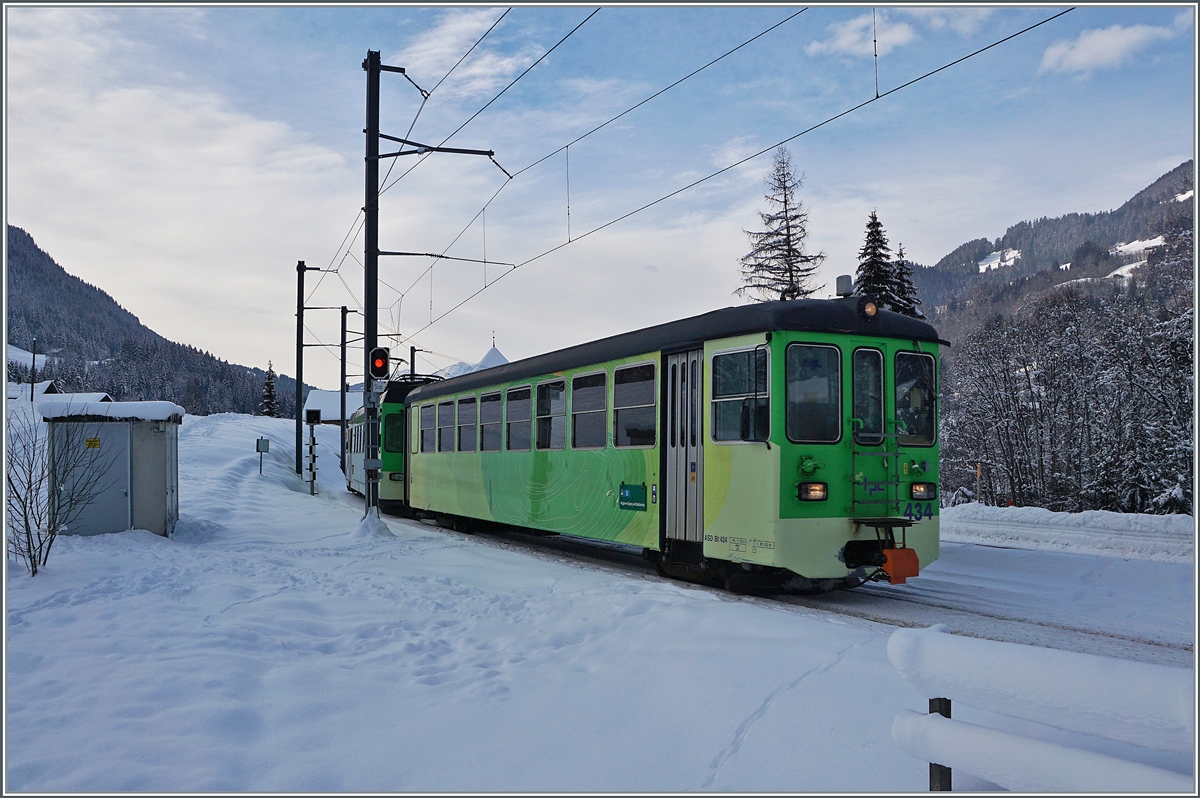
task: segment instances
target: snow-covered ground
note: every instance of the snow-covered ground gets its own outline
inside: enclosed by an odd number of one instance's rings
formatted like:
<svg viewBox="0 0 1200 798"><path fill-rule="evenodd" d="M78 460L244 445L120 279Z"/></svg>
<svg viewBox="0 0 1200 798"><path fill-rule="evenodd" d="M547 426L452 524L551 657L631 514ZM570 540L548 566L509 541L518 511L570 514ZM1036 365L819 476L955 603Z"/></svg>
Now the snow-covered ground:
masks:
<svg viewBox="0 0 1200 798"><path fill-rule="evenodd" d="M1141 240L1135 240L1130 242L1117 244L1108 251L1114 256L1127 255L1132 255L1143 252L1150 248L1162 246L1164 242L1163 236L1161 235L1149 239Z"/></svg>
<svg viewBox="0 0 1200 798"><path fill-rule="evenodd" d="M7 362L22 365L28 368L34 361L34 356L32 352L20 348L10 344L6 346L6 358ZM37 369L40 371L46 367L47 355L40 353L36 355Z"/></svg>
<svg viewBox="0 0 1200 798"><path fill-rule="evenodd" d="M844 592L791 604L690 586L634 570L604 567L388 517L389 535L354 535L363 511L337 472L337 429L318 428L321 494L312 497L294 472L294 427L291 421L232 415L186 418L180 430L181 519L171 540L140 531L89 538L60 537L47 567L32 579L11 559L6 573L6 789L12 791L910 791L926 791L929 767L897 748L891 722L904 708L925 713L927 702L890 666L886 645L896 625L924 625L925 616L883 624L842 612ZM886 595L942 595L954 607L968 594L1003 595L1008 617L960 608L946 623L972 616L976 637L1023 619L1040 628L1045 618L1076 617L1192 650L1192 549L1173 542L1087 550L1036 550L1062 533L1061 517L1039 534L1037 518L1014 518L1002 540L987 539L1005 520L957 508L948 515L944 557L907 585L879 588ZM1191 774L1191 755L1154 752L956 706L956 718ZM1125 516L1128 525L1088 520L1082 526L1117 540L1161 536L1160 521ZM273 440L261 477L254 441L262 435ZM956 771L955 789L990 786ZM910 606L935 614L943 611L929 602Z"/></svg>

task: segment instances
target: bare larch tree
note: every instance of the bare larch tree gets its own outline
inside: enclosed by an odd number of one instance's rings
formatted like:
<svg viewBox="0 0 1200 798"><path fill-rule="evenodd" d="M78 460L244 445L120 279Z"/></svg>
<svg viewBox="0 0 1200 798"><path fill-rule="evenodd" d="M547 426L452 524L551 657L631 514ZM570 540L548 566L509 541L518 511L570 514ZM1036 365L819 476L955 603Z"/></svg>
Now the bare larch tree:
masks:
<svg viewBox="0 0 1200 798"><path fill-rule="evenodd" d="M761 301L807 298L822 287L813 285L814 276L825 256L823 252L813 254L806 252L808 211L794 195L804 179L795 175L790 154L782 145L776 150L772 169L765 181L769 211L759 213L766 230L756 232L744 231L752 244L752 250L740 260L743 285L734 292L742 296L751 293L754 300Z"/></svg>

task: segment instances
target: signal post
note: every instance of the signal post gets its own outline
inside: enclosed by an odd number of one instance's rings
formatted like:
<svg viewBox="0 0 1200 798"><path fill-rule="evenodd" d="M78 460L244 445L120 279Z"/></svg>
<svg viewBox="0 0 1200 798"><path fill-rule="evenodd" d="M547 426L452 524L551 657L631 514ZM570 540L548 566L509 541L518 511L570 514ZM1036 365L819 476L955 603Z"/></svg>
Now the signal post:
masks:
<svg viewBox="0 0 1200 798"><path fill-rule="evenodd" d="M366 436L364 458L365 482L365 515L373 514L378 515L380 473L382 466L380 447L380 408L382 398L387 389L390 368L388 348L376 347L369 351L368 368L368 383L364 392L364 402L366 429Z"/></svg>

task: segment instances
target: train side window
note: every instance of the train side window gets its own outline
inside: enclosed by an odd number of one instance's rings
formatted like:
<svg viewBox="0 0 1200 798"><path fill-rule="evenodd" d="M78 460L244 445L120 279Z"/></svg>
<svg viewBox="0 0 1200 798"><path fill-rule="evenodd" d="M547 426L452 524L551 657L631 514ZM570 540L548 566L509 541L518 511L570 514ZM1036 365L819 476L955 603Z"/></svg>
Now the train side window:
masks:
<svg viewBox="0 0 1200 798"><path fill-rule="evenodd" d="M879 445L884 440L881 436L884 431L883 417L884 413L883 402L883 353L874 349L859 349L854 352L852 361L853 429L856 440L861 443L869 445Z"/></svg>
<svg viewBox="0 0 1200 798"><path fill-rule="evenodd" d="M605 448L607 441L607 376L604 372L575 377L572 381L572 449Z"/></svg>
<svg viewBox="0 0 1200 798"><path fill-rule="evenodd" d="M537 434L536 445L538 449L563 449L565 445L566 386L563 379L537 385Z"/></svg>
<svg viewBox="0 0 1200 798"><path fill-rule="evenodd" d="M765 346L753 349L714 355L712 361L712 396L711 417L712 437L714 441L764 441L769 439L770 406L768 386L768 355Z"/></svg>
<svg viewBox="0 0 1200 798"><path fill-rule="evenodd" d="M531 391L529 387L511 389L507 390L506 414L507 426L506 449L513 451L526 451L530 449L531 439Z"/></svg>
<svg viewBox="0 0 1200 798"><path fill-rule="evenodd" d="M501 405L501 393L484 394L480 399L479 420L481 431L480 451L500 451L502 442Z"/></svg>
<svg viewBox="0 0 1200 798"><path fill-rule="evenodd" d="M420 437L419 432L419 408L414 405L411 409L411 421L409 427L409 434L411 442L411 453L415 455L418 451Z"/></svg>
<svg viewBox="0 0 1200 798"><path fill-rule="evenodd" d="M438 452L454 452L455 414L455 404L453 400L445 402L438 403Z"/></svg>
<svg viewBox="0 0 1200 798"><path fill-rule="evenodd" d="M656 441L655 382L655 364L644 364L615 370L614 375L614 445L619 447L640 446L654 446Z"/></svg>
<svg viewBox="0 0 1200 798"><path fill-rule="evenodd" d="M421 452L435 452L436 442L435 414L436 410L435 405L431 404L420 407L420 418L421 442L420 444Z"/></svg>
<svg viewBox="0 0 1200 798"><path fill-rule="evenodd" d="M792 343L786 349L786 429L789 440L796 442L834 443L841 439L841 400L840 353L837 347Z"/></svg>
<svg viewBox="0 0 1200 798"><path fill-rule="evenodd" d="M383 431L383 447L385 451L395 453L403 453L403 413L391 413L384 418Z"/></svg>
<svg viewBox="0 0 1200 798"><path fill-rule="evenodd" d="M935 401L936 397L935 362L931 355L908 352L900 352L896 354L895 369L896 402L895 409L898 432L902 433L898 443L908 446L930 446L934 444L936 432Z"/></svg>
<svg viewBox="0 0 1200 798"><path fill-rule="evenodd" d="M477 414L476 401L474 397L459 399L458 404L458 451L476 451L476 426Z"/></svg>

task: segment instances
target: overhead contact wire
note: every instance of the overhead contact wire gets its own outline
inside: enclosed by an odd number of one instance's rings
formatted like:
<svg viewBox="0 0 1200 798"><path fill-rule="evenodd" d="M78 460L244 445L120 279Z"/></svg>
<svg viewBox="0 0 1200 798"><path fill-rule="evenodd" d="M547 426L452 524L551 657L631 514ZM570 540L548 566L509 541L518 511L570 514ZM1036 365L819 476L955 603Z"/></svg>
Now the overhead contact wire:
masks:
<svg viewBox="0 0 1200 798"><path fill-rule="evenodd" d="M536 60L503 89L457 128L442 140L438 147L444 146L446 143L497 100L569 38L594 16L599 12L600 8L596 8L583 20ZM426 153L419 158L416 163L390 183L380 190L380 194L384 193L419 166L432 153Z"/></svg>
<svg viewBox="0 0 1200 798"><path fill-rule="evenodd" d="M497 26L507 15L512 10L511 7L504 11L456 63L450 69L434 86L433 88L426 92L418 88L422 95L422 101L406 134L405 138L409 138L422 111L433 92L455 71L478 46ZM307 303L316 292L324 278L324 274L333 267L334 260L337 259L337 253L341 251L342 247L347 246L346 241L353 231L354 236L351 240L348 246L352 247L362 229L365 219L360 225L360 220L365 215L361 207L356 217L333 256L329 264L318 279L316 284L305 301ZM384 177L382 182L386 182L396 162L392 160ZM339 270L349 252L348 248L337 267ZM355 225L359 227L355 231ZM332 271L336 272L337 268Z"/></svg>
<svg viewBox="0 0 1200 798"><path fill-rule="evenodd" d="M790 15L737 46L705 64L578 137L517 171L510 177L510 181L525 172L542 163L614 122L679 85L791 20L808 10L807 7ZM449 251L507 186L509 181L505 181L492 196L443 251L442 255ZM421 280L432 266L432 264L414 280L409 290Z"/></svg>
<svg viewBox="0 0 1200 798"><path fill-rule="evenodd" d="M1071 7L1065 10L944 65L852 107L787 138L693 182L576 237L573 241L563 243L519 263L500 275L485 287L476 291L434 319L430 323L413 333L407 341L419 334L477 296L489 287L521 267L557 251L590 235L626 219L777 148L877 101L928 78L1052 21L1076 9Z"/></svg>

